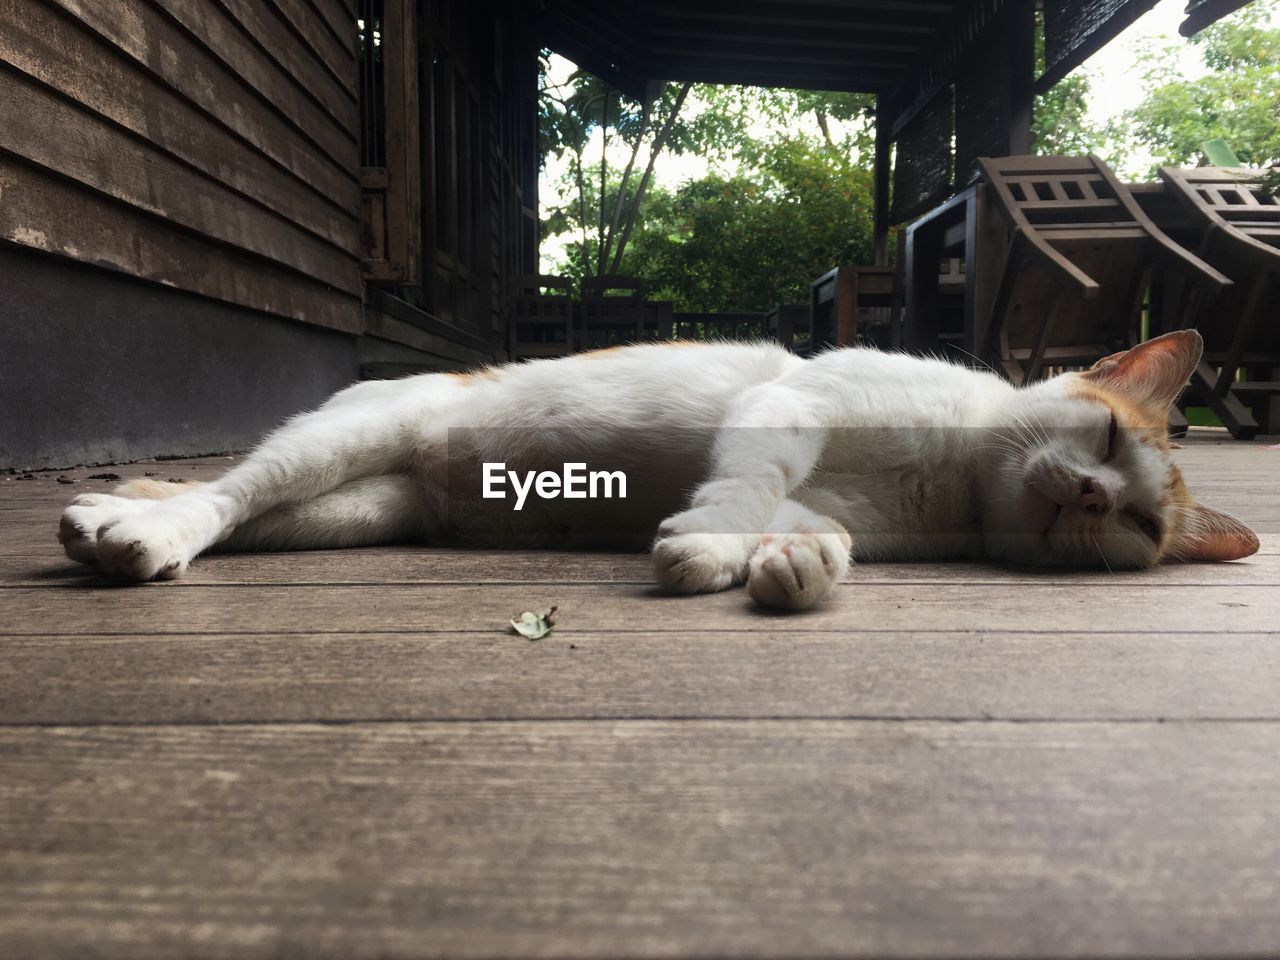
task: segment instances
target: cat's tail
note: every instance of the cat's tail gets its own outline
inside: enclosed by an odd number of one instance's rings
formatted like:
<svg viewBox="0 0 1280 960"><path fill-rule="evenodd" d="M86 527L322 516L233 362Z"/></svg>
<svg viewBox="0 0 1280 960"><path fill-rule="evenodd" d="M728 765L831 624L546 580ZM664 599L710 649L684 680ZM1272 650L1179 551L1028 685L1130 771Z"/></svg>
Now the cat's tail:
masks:
<svg viewBox="0 0 1280 960"><path fill-rule="evenodd" d="M202 481L182 480L159 481L149 478L135 478L118 485L113 491L114 495L130 499L139 499L156 500L167 499L188 492L197 487L203 485Z"/></svg>

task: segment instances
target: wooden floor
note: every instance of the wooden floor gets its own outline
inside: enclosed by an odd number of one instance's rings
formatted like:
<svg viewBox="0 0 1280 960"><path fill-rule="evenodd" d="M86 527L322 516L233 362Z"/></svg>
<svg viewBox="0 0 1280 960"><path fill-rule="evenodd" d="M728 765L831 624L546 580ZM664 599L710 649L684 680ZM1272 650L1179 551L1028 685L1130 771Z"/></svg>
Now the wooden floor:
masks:
<svg viewBox="0 0 1280 960"><path fill-rule="evenodd" d="M749 609L741 592L677 600L652 594L644 557L473 553L404 549L201 559L184 581L121 589L100 584L60 558L54 535L61 502L77 492L110 488L91 468L0 482L0 957L175 957L1130 956L1276 955L1280 940L1280 451L1203 433L1179 452L1195 491L1255 525L1263 553L1245 562L1128 573L1037 574L961 565L857 567L830 607L802 617L767 616ZM227 461L210 459L111 468L121 476L210 477ZM504 629L511 614L559 605L556 633L533 643Z"/></svg>

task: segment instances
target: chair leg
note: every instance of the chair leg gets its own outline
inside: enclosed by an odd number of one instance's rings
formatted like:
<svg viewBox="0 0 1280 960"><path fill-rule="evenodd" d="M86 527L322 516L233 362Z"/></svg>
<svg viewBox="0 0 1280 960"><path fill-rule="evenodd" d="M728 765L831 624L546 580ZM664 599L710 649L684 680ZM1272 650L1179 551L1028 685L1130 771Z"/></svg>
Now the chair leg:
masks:
<svg viewBox="0 0 1280 960"><path fill-rule="evenodd" d="M1264 272L1254 280L1239 320L1238 325L1214 386L1215 392L1222 396L1227 395L1235 378L1248 344L1252 341L1263 312L1261 308L1264 295L1270 279Z"/></svg>
<svg viewBox="0 0 1280 960"><path fill-rule="evenodd" d="M1214 385L1219 375L1207 361L1202 360L1191 376L1191 388L1196 394L1215 414L1235 439L1251 439L1256 436L1259 430L1259 425L1250 412L1241 402L1237 396L1229 391L1224 395L1218 394Z"/></svg>
<svg viewBox="0 0 1280 960"><path fill-rule="evenodd" d="M978 354L982 362L991 363L1001 362L1007 369L1008 364L1004 361L998 348L1004 328L1005 318L1022 265L1022 232L1015 228L1004 257L999 280L981 345Z"/></svg>
<svg viewBox="0 0 1280 960"><path fill-rule="evenodd" d="M1043 365L1044 355L1059 317L1063 298L1060 296L1055 298L1048 314L1043 323L1035 346L1025 368L1025 382L1032 382L1039 378Z"/></svg>

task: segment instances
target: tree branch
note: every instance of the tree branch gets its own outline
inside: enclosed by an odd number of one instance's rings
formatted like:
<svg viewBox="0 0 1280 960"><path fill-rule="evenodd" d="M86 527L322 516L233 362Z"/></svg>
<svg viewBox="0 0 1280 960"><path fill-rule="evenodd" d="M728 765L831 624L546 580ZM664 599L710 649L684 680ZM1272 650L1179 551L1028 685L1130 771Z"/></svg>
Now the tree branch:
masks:
<svg viewBox="0 0 1280 960"><path fill-rule="evenodd" d="M638 155L649 127L652 102L646 97L642 107L642 115L640 127L627 164L623 173L612 217L605 237L602 263L607 261L619 224L625 204L627 189Z"/></svg>
<svg viewBox="0 0 1280 960"><path fill-rule="evenodd" d="M643 197L651 180L654 167L658 156L665 146L673 130L675 122L692 87L692 82L685 82L681 88L670 113L651 147L649 159L635 196L629 206L626 222L616 248L610 272L615 273L619 270L624 250L636 223Z"/></svg>

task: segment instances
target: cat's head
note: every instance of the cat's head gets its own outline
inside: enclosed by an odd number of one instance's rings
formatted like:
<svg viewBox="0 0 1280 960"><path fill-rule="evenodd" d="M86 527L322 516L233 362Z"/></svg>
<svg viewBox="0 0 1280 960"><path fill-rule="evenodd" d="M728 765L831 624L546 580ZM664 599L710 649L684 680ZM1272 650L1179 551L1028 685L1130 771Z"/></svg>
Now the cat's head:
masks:
<svg viewBox="0 0 1280 960"><path fill-rule="evenodd" d="M1104 566L1114 569L1148 566L1166 560L1203 561L1233 560L1253 554L1260 546L1254 533L1234 518L1198 503L1189 493L1172 457L1167 436L1167 413L1201 358L1203 344L1199 333L1181 330L1105 358L1086 372L1070 373L1019 390L989 446L993 467L984 488L984 537L992 557L1022 563Z"/></svg>

